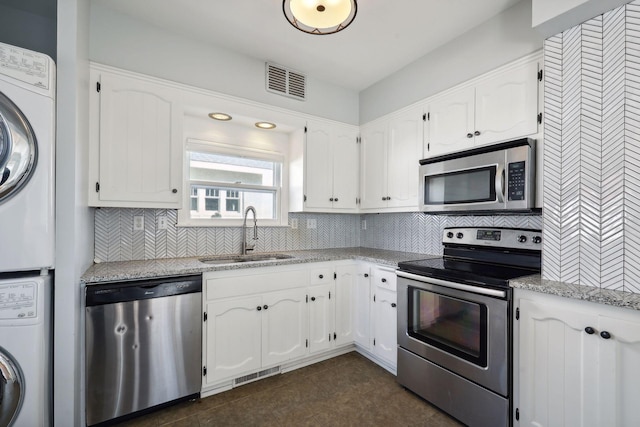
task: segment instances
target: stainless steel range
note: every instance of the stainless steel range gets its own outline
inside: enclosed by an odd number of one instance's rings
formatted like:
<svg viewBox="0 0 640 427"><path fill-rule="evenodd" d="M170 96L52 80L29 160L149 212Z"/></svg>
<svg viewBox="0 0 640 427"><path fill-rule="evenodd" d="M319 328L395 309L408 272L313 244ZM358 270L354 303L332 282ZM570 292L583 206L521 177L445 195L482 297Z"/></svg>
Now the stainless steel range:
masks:
<svg viewBox="0 0 640 427"><path fill-rule="evenodd" d="M443 235L444 257L399 263L398 273L398 382L467 425L494 427L510 425L512 386L512 327L511 322L512 292L508 284L509 280L540 272L542 235L540 230L499 228L464 228L445 228Z"/></svg>

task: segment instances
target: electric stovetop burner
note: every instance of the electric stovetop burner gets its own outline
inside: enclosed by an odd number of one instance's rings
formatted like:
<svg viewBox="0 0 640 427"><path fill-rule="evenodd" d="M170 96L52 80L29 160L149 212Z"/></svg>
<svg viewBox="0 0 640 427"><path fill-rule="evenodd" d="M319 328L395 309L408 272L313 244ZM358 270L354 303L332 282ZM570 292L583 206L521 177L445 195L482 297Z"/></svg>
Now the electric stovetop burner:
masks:
<svg viewBox="0 0 640 427"><path fill-rule="evenodd" d="M443 235L444 256L440 258L432 258L398 263L399 270L415 274L458 283L467 283L477 286L509 288L509 280L540 273L542 232L539 230L503 228L469 227L445 228Z"/></svg>

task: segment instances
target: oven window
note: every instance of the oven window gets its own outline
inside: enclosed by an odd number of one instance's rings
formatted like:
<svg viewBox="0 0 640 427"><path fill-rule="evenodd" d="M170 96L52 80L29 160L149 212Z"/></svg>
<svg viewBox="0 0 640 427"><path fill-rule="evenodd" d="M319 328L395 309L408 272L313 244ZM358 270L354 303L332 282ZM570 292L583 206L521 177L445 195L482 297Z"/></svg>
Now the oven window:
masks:
<svg viewBox="0 0 640 427"><path fill-rule="evenodd" d="M408 335L482 367L487 367L487 309L484 305L447 296L417 288L409 287Z"/></svg>
<svg viewBox="0 0 640 427"><path fill-rule="evenodd" d="M495 184L496 166L489 166L482 168L448 173L437 175L431 175L425 176L424 199L426 205L458 204L463 203L488 202L496 200Z"/></svg>

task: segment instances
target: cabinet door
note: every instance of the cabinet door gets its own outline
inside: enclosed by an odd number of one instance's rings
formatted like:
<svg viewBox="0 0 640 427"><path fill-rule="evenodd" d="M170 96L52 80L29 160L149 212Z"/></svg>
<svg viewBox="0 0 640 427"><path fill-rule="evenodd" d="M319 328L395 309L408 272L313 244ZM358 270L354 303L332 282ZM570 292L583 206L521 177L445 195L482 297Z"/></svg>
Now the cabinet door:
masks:
<svg viewBox="0 0 640 427"><path fill-rule="evenodd" d="M207 315L205 344L207 375L205 379L206 386L222 380L236 377L245 373L258 370L261 365L261 356L262 312L256 309L263 304L260 296L247 297L213 302L206 304Z"/></svg>
<svg viewBox="0 0 640 427"><path fill-rule="evenodd" d="M362 267L359 271L355 282L354 295L355 302L354 307L354 325L353 327L355 343L366 349L371 349L371 325L370 321L371 311L371 299L369 267Z"/></svg>
<svg viewBox="0 0 640 427"><path fill-rule="evenodd" d="M387 289L376 287L373 305L374 341L374 346L373 350L374 354L385 360L395 367L397 359L397 322L396 293Z"/></svg>
<svg viewBox="0 0 640 427"><path fill-rule="evenodd" d="M339 346L353 343L354 339L355 295L356 283L358 279L358 265L348 265L346 266L338 266L336 267L335 310L336 313L335 320L336 341L334 345Z"/></svg>
<svg viewBox="0 0 640 427"><path fill-rule="evenodd" d="M306 298L306 288L274 292L263 295L262 326L262 367L272 366L302 356L306 353L306 344L308 329L308 316Z"/></svg>
<svg viewBox="0 0 640 427"><path fill-rule="evenodd" d="M480 145L513 139L537 133L538 129L537 117L538 111L538 65L537 61L500 73L476 86L475 109L475 144Z"/></svg>
<svg viewBox="0 0 640 427"><path fill-rule="evenodd" d="M331 139L331 133L328 127L320 127L320 125L309 124L306 136L305 165L305 193L306 197L305 208L321 208L326 209L332 207L333 189L333 169Z"/></svg>
<svg viewBox="0 0 640 427"><path fill-rule="evenodd" d="M571 310L561 304L556 305L522 299L520 303L520 349L519 383L520 399L520 426L593 426L610 424L598 424L595 412L598 406L597 393L598 346L600 339L597 333L589 334L585 333L585 327L590 325L597 329L597 316L584 312Z"/></svg>
<svg viewBox="0 0 640 427"><path fill-rule="evenodd" d="M314 286L309 288L309 351L312 353L329 349L334 341L333 337L334 331L335 308L334 304L335 296L335 286L333 282L329 284Z"/></svg>
<svg viewBox="0 0 640 427"><path fill-rule="evenodd" d="M100 77L101 86L99 108L99 201L109 206L136 207L180 207L182 154L181 133L181 114L175 102L175 96L172 90L159 85L132 78L103 73Z"/></svg>
<svg viewBox="0 0 640 427"><path fill-rule="evenodd" d="M602 426L640 426L640 412L638 408L640 389L640 314L628 310L629 318L633 314L636 319L632 321L605 316L600 316L598 332L607 331L612 335L610 339L599 339L600 357L598 390L599 400L597 407L600 413L596 424Z"/></svg>
<svg viewBox="0 0 640 427"><path fill-rule="evenodd" d="M423 156L423 111L421 107L407 111L400 116L392 118L389 123L388 146L387 152L388 168L387 178L388 182L387 207L413 207L417 209L418 202L419 166L419 161Z"/></svg>
<svg viewBox="0 0 640 427"><path fill-rule="evenodd" d="M354 210L358 207L356 202L359 192L359 146L357 143L357 134L356 130L336 128L334 135L332 147L333 149L332 157L333 161L333 208L338 209L347 209Z"/></svg>
<svg viewBox="0 0 640 427"><path fill-rule="evenodd" d="M429 135L425 149L425 158L471 148L474 146L473 134L474 130L474 116L475 102L474 87L469 87L449 93L432 101L429 106L429 117L428 121Z"/></svg>
<svg viewBox="0 0 640 427"><path fill-rule="evenodd" d="M386 207L387 187L387 155L386 151L387 125L387 121L377 123L368 125L362 128L361 133L361 178L360 182L361 188L361 209L369 209Z"/></svg>

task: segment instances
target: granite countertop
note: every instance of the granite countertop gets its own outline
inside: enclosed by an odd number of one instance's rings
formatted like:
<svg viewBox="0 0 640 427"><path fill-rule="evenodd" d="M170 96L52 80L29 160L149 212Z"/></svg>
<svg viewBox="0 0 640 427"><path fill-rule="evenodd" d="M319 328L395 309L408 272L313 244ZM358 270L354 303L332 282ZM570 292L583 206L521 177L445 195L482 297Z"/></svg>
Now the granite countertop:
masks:
<svg viewBox="0 0 640 427"><path fill-rule="evenodd" d="M269 254L280 254L293 256L293 258L263 261L222 264L206 264L199 260L203 258L214 258L218 256L206 256L135 261L127 261L96 263L87 270L80 279L83 284L95 284L136 279L146 279L204 273L202 272L251 268L306 263L352 259L366 261L395 268L399 262L441 256L418 253L393 251L367 248L356 247L354 248L345 248L276 252L269 252Z"/></svg>
<svg viewBox="0 0 640 427"><path fill-rule="evenodd" d="M543 279L540 275L533 275L509 281L510 286L514 288L555 295L569 298L582 300L619 307L640 310L640 294L635 293L604 289L576 284L565 283Z"/></svg>

